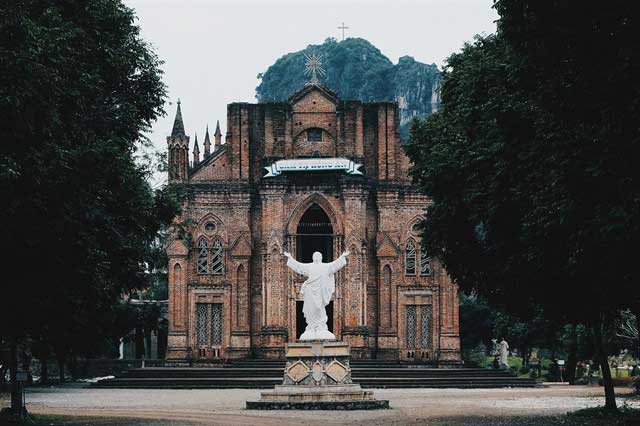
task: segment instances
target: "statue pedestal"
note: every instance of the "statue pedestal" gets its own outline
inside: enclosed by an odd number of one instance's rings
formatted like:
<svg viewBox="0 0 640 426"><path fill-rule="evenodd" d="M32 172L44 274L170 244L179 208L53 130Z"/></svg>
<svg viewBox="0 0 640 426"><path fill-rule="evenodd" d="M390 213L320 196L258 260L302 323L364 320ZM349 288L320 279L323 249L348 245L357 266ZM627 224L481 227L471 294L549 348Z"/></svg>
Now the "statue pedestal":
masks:
<svg viewBox="0 0 640 426"><path fill-rule="evenodd" d="M285 409L348 410L389 408L388 400L379 400L375 399L373 392L362 390L360 385L352 383L349 361L350 357L350 349L348 343L333 341L320 340L316 341L301 341L286 345L286 364L284 375L283 384L270 391L262 392L260 401L247 401L245 406L249 409Z"/></svg>

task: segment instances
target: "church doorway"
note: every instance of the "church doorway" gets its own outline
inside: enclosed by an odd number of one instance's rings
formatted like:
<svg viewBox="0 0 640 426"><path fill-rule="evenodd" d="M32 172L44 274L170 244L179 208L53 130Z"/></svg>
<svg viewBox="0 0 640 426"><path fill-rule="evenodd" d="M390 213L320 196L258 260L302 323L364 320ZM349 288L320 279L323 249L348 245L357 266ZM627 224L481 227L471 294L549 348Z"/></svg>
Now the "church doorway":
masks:
<svg viewBox="0 0 640 426"><path fill-rule="evenodd" d="M329 262L333 261L333 228L330 219L322 208L315 203L309 207L300 220L296 232L296 260L305 263L312 262L312 254L317 251L322 253L323 262Z"/></svg>
<svg viewBox="0 0 640 426"><path fill-rule="evenodd" d="M323 209L318 204L312 204L302 216L296 230L296 260L305 263L312 262L312 256L315 251L322 253L323 262L330 262L334 260L333 251L333 227L330 219ZM303 314L303 301L296 301L296 340L300 337L305 330L307 324ZM333 332L333 300L327 305L326 310L328 319L327 324L329 331Z"/></svg>
<svg viewBox="0 0 640 426"><path fill-rule="evenodd" d="M303 312L303 301L296 301L296 339L299 339L304 332L306 328L307 324ZM328 330L333 332L333 301L330 301L326 307L326 311L328 319L327 322Z"/></svg>

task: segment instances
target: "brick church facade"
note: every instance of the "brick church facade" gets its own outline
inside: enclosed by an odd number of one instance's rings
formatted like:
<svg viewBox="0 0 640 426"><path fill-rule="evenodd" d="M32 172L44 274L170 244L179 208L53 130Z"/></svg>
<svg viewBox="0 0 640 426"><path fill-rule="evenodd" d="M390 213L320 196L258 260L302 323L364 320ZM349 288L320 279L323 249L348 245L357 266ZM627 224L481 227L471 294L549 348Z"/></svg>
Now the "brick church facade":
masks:
<svg viewBox="0 0 640 426"><path fill-rule="evenodd" d="M169 298L168 359L283 358L285 344L294 341L304 330L305 325L299 288L304 279L287 268L283 251L290 251L298 261L310 262L313 251L321 251L325 262L333 260L344 250L349 250L348 265L336 275L336 292L327 309L329 329L341 340L350 344L353 357L448 362L460 361L457 288L437 259L422 250L416 226L430 201L413 186L408 175L409 162L400 143L398 106L394 103L342 100L321 84L308 84L284 103L233 103L228 105L225 144L218 125L212 145L207 130L202 158L197 138L192 146L183 125L180 104L168 144L170 181L182 188L183 206L168 242ZM295 162L305 159L341 159L361 164L361 174L335 169L281 171L277 176L266 176L265 168L280 160ZM189 161L191 145L193 161Z"/></svg>

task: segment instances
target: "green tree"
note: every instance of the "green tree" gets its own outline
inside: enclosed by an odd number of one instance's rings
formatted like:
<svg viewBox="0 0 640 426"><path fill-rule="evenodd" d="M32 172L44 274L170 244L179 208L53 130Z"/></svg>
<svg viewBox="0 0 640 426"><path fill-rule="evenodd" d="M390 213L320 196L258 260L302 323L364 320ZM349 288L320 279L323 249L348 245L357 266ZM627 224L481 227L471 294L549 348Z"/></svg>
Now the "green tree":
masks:
<svg viewBox="0 0 640 426"><path fill-rule="evenodd" d="M146 179L151 171L134 160L149 126L162 112L166 89L161 80L160 61L141 38L133 11L117 0L76 1L66 0L21 0L0 5L0 113L3 121L0 134L0 196L4 203L0 218L3 227L2 254L5 264L2 306L0 310L0 334L10 340L14 348L28 337L52 346L60 360L91 352L92 345L114 334L112 323L119 298L134 289L148 286L146 263L150 245L162 223L167 223L175 212L175 205L167 193L151 189ZM19 409L14 367L12 374L13 390L12 405Z"/></svg>
<svg viewBox="0 0 640 426"><path fill-rule="evenodd" d="M493 319L493 335L499 339L503 337L507 339L511 348L517 348L522 359L522 365L528 368L531 353L534 348L550 348L556 346L558 341L556 334L560 327L552 325L545 317L543 311L539 309L530 318L523 318L512 316L505 311L500 309L495 309Z"/></svg>
<svg viewBox="0 0 640 426"><path fill-rule="evenodd" d="M442 80L442 111L413 126L408 152L414 163L413 177L433 199L424 228L431 253L439 253L449 271L463 289L472 289L505 306L514 314L528 319L535 307L542 307L547 320L563 323L583 323L592 330L605 383L606 407L617 407L607 360L610 326L621 310L639 305L638 272L633 266L633 254L640 241L640 183L632 159L639 158L640 87L635 80L640 67L639 28L632 4L615 0L595 8L578 7L574 2L543 3L523 0L500 0L494 4L500 16L497 34L479 38L449 58Z"/></svg>
<svg viewBox="0 0 640 426"><path fill-rule="evenodd" d="M150 285L141 295L143 299L150 300L168 300L168 273L167 269L168 259L165 246L167 239L167 226L163 226L159 231L156 238L151 243L148 251L147 262L147 268L148 278Z"/></svg>
<svg viewBox="0 0 640 426"><path fill-rule="evenodd" d="M493 312L491 307L487 303L485 299L474 294L468 295L462 292L460 296L459 311L460 333L462 356L464 361L474 364L482 365L482 361L486 355L487 346L490 348L491 340L493 336Z"/></svg>
<svg viewBox="0 0 640 426"><path fill-rule="evenodd" d="M528 367L529 359L534 348L555 348L559 343L557 332L561 327L555 326L546 319L541 309L536 310L531 318L522 318L511 315L503 307L496 305L490 305L485 298L474 293L470 295L461 292L460 299L460 327L461 347L465 361L476 362L480 355L485 357L486 353L478 354L478 348L492 348L491 340L505 338L512 349L517 349L521 356L523 366Z"/></svg>

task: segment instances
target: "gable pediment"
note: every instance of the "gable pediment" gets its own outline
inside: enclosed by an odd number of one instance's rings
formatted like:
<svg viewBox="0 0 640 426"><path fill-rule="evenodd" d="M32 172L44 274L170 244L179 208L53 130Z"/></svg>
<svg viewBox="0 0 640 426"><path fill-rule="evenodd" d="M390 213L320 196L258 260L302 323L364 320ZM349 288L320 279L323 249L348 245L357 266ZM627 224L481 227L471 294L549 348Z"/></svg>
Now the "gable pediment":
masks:
<svg viewBox="0 0 640 426"><path fill-rule="evenodd" d="M289 102L292 106L293 112L335 112L339 100L335 94L326 87L319 85L308 85L290 97Z"/></svg>
<svg viewBox="0 0 640 426"><path fill-rule="evenodd" d="M180 257L188 255L188 249L183 240L173 240L167 248L167 255L170 257Z"/></svg>
<svg viewBox="0 0 640 426"><path fill-rule="evenodd" d="M250 257L252 253L252 248L250 243L244 235L240 235L234 242L230 250L230 255L233 257Z"/></svg>
<svg viewBox="0 0 640 426"><path fill-rule="evenodd" d="M190 171L190 181L225 180L227 177L227 170L226 168L228 165L226 149L225 145L223 145L202 161Z"/></svg>
<svg viewBox="0 0 640 426"><path fill-rule="evenodd" d="M398 246L394 244L389 236L385 234L381 243L377 246L376 255L379 258L390 257L394 257L392 258L398 257L400 252Z"/></svg>

